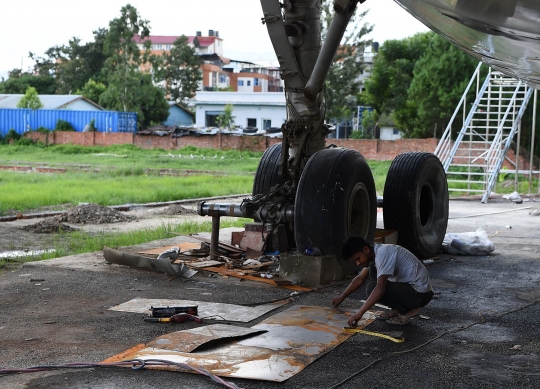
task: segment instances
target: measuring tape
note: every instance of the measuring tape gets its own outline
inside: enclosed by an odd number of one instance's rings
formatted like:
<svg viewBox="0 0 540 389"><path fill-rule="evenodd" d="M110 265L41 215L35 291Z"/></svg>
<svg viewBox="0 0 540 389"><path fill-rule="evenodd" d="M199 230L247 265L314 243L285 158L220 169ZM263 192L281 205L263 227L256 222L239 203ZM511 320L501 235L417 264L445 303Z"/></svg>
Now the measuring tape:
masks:
<svg viewBox="0 0 540 389"><path fill-rule="evenodd" d="M401 343L405 342L405 338L395 338L388 335L383 334L364 330L353 327L344 327L345 332L360 333L368 335L375 336L387 339L397 343Z"/></svg>

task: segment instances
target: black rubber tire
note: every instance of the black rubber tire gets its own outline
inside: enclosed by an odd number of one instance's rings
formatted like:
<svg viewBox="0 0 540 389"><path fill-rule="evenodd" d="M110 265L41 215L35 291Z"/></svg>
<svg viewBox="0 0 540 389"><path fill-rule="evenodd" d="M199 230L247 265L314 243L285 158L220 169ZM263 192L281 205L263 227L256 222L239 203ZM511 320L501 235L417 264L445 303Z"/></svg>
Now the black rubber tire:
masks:
<svg viewBox="0 0 540 389"><path fill-rule="evenodd" d="M360 235L372 243L374 238L377 214L376 194L374 182L370 168L362 155L353 150L335 148L318 151L311 157L302 173L296 195L294 223L295 227L295 238L298 251L303 254L308 249L318 248L323 255L335 255L339 260L343 260L341 253L342 244L350 235Z"/></svg>
<svg viewBox="0 0 540 389"><path fill-rule="evenodd" d="M443 166L437 157L433 154L425 152L407 152L397 156L391 164L386 180L383 196L383 215L385 229L398 230L398 244L406 248L419 258L429 258L440 252L447 226L449 202L447 181Z"/></svg>
<svg viewBox="0 0 540 389"><path fill-rule="evenodd" d="M265 194L269 193L270 189L277 184L282 184L284 181L278 176L279 161L281 157L282 144L280 142L269 147L264 153L259 163L254 180L252 195L261 194Z"/></svg>

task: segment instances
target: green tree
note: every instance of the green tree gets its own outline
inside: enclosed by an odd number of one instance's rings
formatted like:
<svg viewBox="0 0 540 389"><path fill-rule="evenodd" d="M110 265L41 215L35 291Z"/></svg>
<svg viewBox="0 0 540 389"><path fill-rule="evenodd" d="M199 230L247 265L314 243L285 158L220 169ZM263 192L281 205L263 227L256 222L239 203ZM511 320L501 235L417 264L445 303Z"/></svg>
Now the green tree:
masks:
<svg viewBox="0 0 540 389"><path fill-rule="evenodd" d="M432 32L418 34L401 40L389 40L382 45L375 59L372 73L365 83L366 91L363 96L365 102L375 108L378 114L392 114L395 121L406 137L423 137L432 136L434 127L445 128L473 72L477 62L440 36Z"/></svg>
<svg viewBox="0 0 540 389"><path fill-rule="evenodd" d="M87 81L91 78L99 82L105 82L106 79L102 71L107 56L104 52L104 47L105 39L108 31L105 29L99 29L93 32L94 36L94 41L82 45L80 39L73 37L68 43L68 45L54 46L48 49L45 53L44 57L39 57L32 53L29 56L35 61L34 72L43 77L51 77L55 80L57 93L62 94L70 94L82 88Z"/></svg>
<svg viewBox="0 0 540 389"><path fill-rule="evenodd" d="M235 121L234 122L235 117L233 116L232 115L233 109L233 105L229 104L227 104L226 106L225 104L224 112L220 114L217 118L217 123L219 128L229 128L229 129L233 128Z"/></svg>
<svg viewBox="0 0 540 389"><path fill-rule="evenodd" d="M351 117L353 110L359 103L358 101L360 89L360 83L357 78L362 74L365 67L363 60L365 49L371 45L371 40L366 40L365 36L371 32L374 27L366 23L361 24L362 20L366 15L368 11L353 15L349 23L350 28L346 31L340 47L334 57L333 63L326 78L326 118L339 120ZM324 40L334 14L333 8L334 0L323 0L322 5L321 24L321 31L323 40Z"/></svg>
<svg viewBox="0 0 540 389"><path fill-rule="evenodd" d="M56 89L54 77L49 76L36 76L29 73L23 72L19 69L13 69L9 74L9 78L6 80L2 79L0 83L0 93L9 94L24 94L29 87L34 87L39 94L54 94Z"/></svg>
<svg viewBox="0 0 540 389"><path fill-rule="evenodd" d="M76 94L82 95L86 98L98 104L99 104L99 100L101 95L106 91L107 87L103 83L94 81L93 79L89 79L81 90L77 90Z"/></svg>
<svg viewBox="0 0 540 389"><path fill-rule="evenodd" d="M125 111L125 100L122 99L122 91L117 89L119 87L114 83L110 83L107 89L100 97L99 104L108 109L112 110L136 112L138 116L138 121L141 128L144 129L151 125L160 123L168 117L169 113L169 105L165 98L165 94L164 90L154 85L150 74L139 73L136 77L132 78L127 86L131 92L128 109Z"/></svg>
<svg viewBox="0 0 540 389"><path fill-rule="evenodd" d="M144 128L152 123L159 123L168 117L168 105L162 89L154 85L150 74L145 74L140 71L140 66L147 61L147 56L142 56L139 48L132 38L137 35L143 40L149 36L150 28L148 21L141 19L136 9L129 4L121 8L121 16L112 20L109 25L109 30L106 37L104 47L108 57L105 63L105 70L108 76L108 83L107 90L99 96L99 104L109 109L127 112L132 111L137 112L139 117L139 124ZM149 49L150 41L146 40L145 47Z"/></svg>
<svg viewBox="0 0 540 389"><path fill-rule="evenodd" d="M137 44L134 42L133 37L137 35L143 39L149 36L150 31L149 22L140 18L137 9L129 4L121 8L121 16L112 20L109 24L109 30L105 40L104 48L108 57L105 62L105 66L108 76L108 82L112 92L116 93L122 111L130 111L138 104L134 100L135 96L134 91L139 83L141 59L141 52ZM147 41L147 47L149 47L149 41Z"/></svg>
<svg viewBox="0 0 540 389"><path fill-rule="evenodd" d="M406 104L408 90L413 78L413 73L415 65L418 60L425 51L429 43L429 33L422 33L400 40L388 40L384 42L374 60L372 72L369 78L365 80L365 92L363 96L365 103L372 106L379 114L390 113Z"/></svg>
<svg viewBox="0 0 540 389"><path fill-rule="evenodd" d="M17 108L29 108L35 110L43 107L43 105L40 100L37 92L35 88L33 87L28 87L25 94L20 100L17 105Z"/></svg>
<svg viewBox="0 0 540 389"><path fill-rule="evenodd" d="M202 72L200 68L202 60L188 44L188 39L184 36L180 36L174 43L170 51L161 56L154 56L151 60L154 73L154 78L156 82L165 82L165 90L170 100L179 102L185 99L193 97L202 78Z"/></svg>
<svg viewBox="0 0 540 389"><path fill-rule="evenodd" d="M396 110L395 115L396 122L404 131L407 137L420 138L433 136L433 130L436 126L440 129L444 129L449 121L477 65L477 60L463 52L438 34L431 33L429 45L424 53L416 62L413 73L413 78L407 93L407 102L404 108Z"/></svg>

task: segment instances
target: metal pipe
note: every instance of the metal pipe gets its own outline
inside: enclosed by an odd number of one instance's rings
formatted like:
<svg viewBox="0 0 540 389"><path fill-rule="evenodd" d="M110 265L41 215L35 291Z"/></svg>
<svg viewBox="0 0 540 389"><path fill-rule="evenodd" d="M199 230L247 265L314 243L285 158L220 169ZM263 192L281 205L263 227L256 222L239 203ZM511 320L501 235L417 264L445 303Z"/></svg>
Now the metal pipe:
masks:
<svg viewBox="0 0 540 389"><path fill-rule="evenodd" d="M315 100L317 96L322 89L325 81L326 76L331 66L333 60L344 34L350 19L354 13L356 7L355 3L346 14L335 14L329 29L324 43L316 62L311 75L305 87L304 94L309 100Z"/></svg>
<svg viewBox="0 0 540 389"><path fill-rule="evenodd" d="M217 259L219 256L218 248L219 246L219 238L220 220L220 216L218 215L214 215L216 216L212 216L212 221L211 240L210 255L210 259Z"/></svg>
<svg viewBox="0 0 540 389"><path fill-rule="evenodd" d="M198 204L198 214L201 216L212 216L215 214L221 216L244 217L250 217L247 215L245 215L241 207L241 204L212 203L209 204L203 201Z"/></svg>
<svg viewBox="0 0 540 389"><path fill-rule="evenodd" d="M537 98L537 89L534 90L533 109L532 128L531 147L530 154L529 177L529 189L528 193L531 194L532 192L532 177L534 150L534 146L536 126L536 120ZM540 190L540 178L539 180L539 192Z"/></svg>

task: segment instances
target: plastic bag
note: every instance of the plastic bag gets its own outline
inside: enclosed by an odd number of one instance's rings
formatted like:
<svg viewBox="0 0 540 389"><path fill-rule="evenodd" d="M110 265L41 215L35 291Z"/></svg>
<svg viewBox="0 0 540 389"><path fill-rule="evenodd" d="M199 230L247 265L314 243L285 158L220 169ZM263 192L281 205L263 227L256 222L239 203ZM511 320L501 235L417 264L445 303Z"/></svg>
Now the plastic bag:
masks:
<svg viewBox="0 0 540 389"><path fill-rule="evenodd" d="M472 255L476 256L487 255L494 251L495 247L493 243L487 235L486 231L482 228L478 228L476 232L456 233L447 233L443 241L442 248L443 252L455 255Z"/></svg>

